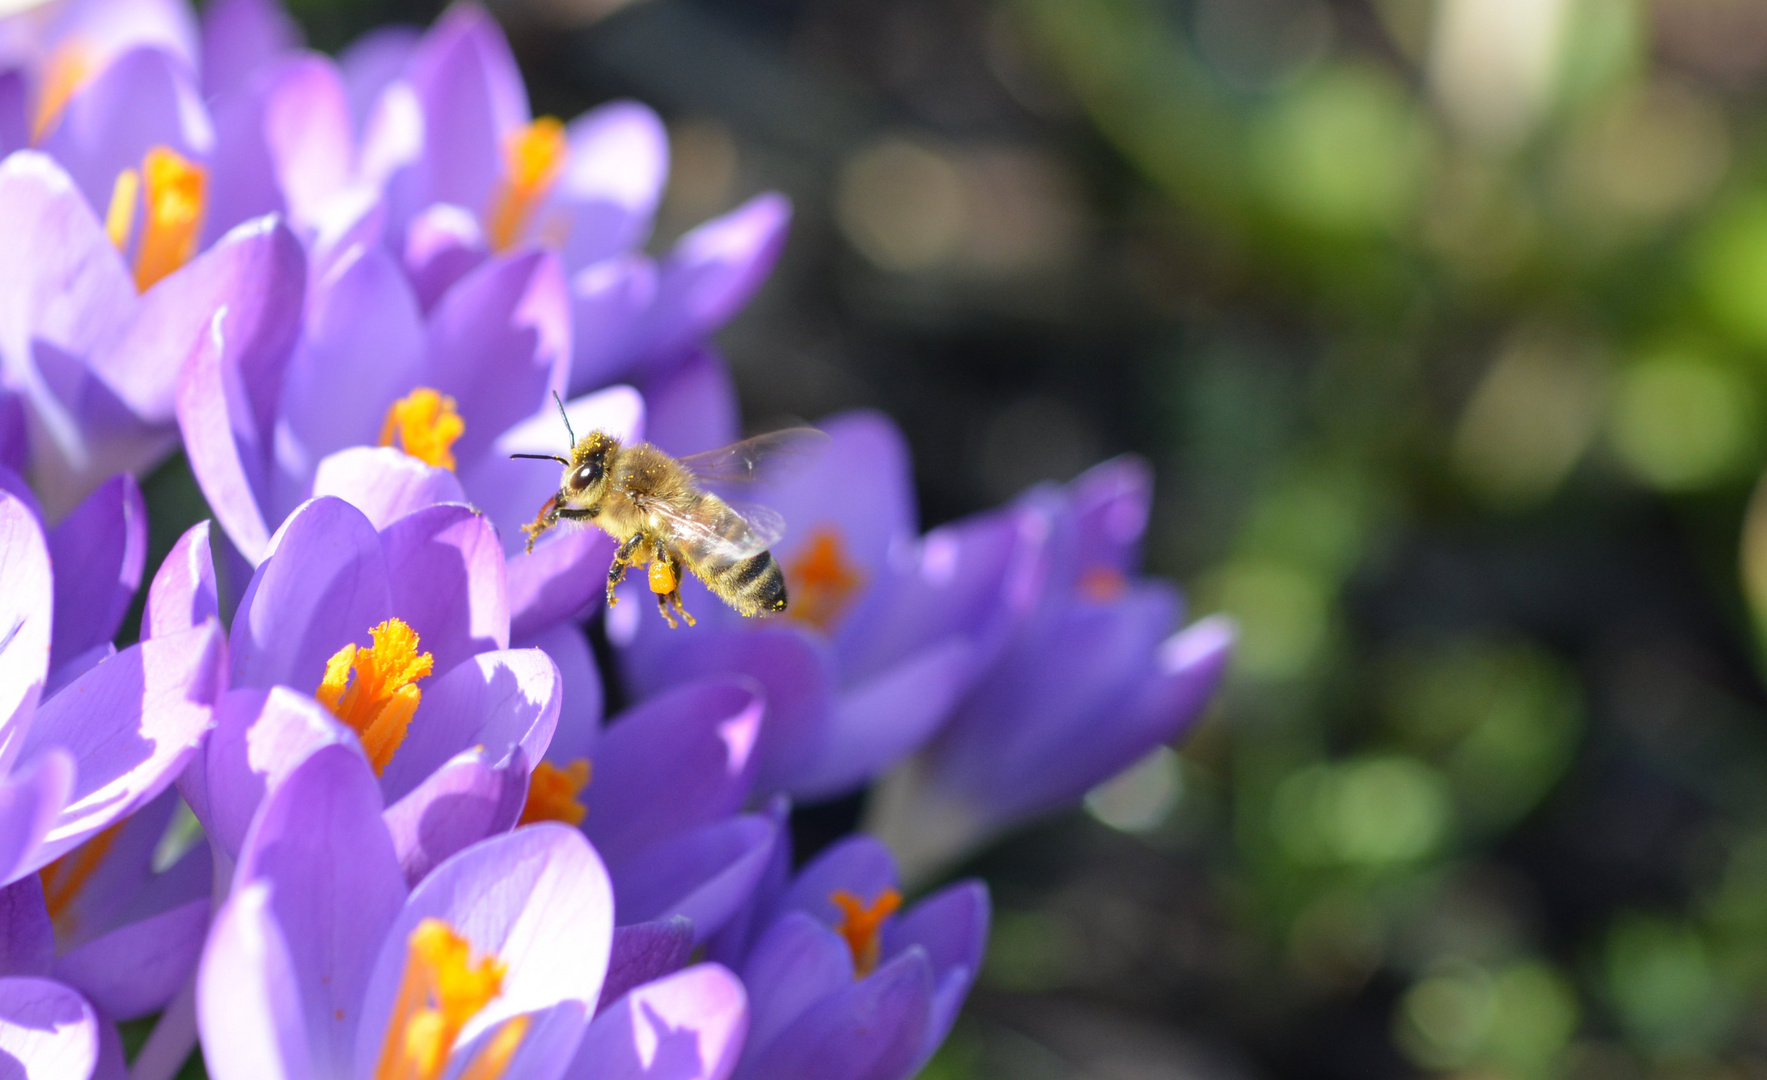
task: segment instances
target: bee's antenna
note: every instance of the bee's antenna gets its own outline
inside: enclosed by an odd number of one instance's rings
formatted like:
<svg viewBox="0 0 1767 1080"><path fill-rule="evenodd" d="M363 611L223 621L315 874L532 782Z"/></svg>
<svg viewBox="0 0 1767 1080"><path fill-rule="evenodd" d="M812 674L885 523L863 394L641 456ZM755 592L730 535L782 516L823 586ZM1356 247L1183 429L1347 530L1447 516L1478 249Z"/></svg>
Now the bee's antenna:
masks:
<svg viewBox="0 0 1767 1080"><path fill-rule="evenodd" d="M554 390L553 395L559 411L567 429L567 433L570 438L573 449L577 441L566 410L558 393Z"/></svg>
<svg viewBox="0 0 1767 1080"><path fill-rule="evenodd" d="M520 459L551 460L567 466L570 464L569 460L559 455L541 454L515 453L510 455L510 459Z"/></svg>

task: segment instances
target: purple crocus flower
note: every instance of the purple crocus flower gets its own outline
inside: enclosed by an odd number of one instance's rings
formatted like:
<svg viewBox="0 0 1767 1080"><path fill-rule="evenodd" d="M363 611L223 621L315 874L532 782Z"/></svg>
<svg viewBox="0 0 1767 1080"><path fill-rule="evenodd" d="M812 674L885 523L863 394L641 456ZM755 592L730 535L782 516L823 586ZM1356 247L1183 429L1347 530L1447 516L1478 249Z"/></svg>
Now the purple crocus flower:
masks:
<svg viewBox="0 0 1767 1080"><path fill-rule="evenodd" d="M894 861L884 845L868 837L853 837L833 845L788 879L789 858L779 859L743 917L715 942L711 953L740 972L749 993L752 1019L748 1046L735 1075L741 1080L906 1080L927 1061L947 1035L979 969L988 929L989 903L985 886L972 880L952 885L903 910Z"/></svg>
<svg viewBox="0 0 1767 1080"><path fill-rule="evenodd" d="M100 1072L106 1036L115 1041L114 1030L109 1031L78 992L62 984L42 977L0 977L0 1051L20 1076L46 1080L110 1080L123 1075L120 1042L116 1047L108 1069Z"/></svg>
<svg viewBox="0 0 1767 1080"><path fill-rule="evenodd" d="M722 1077L742 1040L742 991L728 972L709 964L636 989L589 1024L607 970L613 934L614 896L601 862L579 832L550 823L486 840L457 853L411 890L383 820L379 786L359 756L342 747L326 747L308 757L263 804L243 848L231 896L221 911L202 962L197 1001L206 1065L215 1078L373 1077L602 1078L628 1077L663 1063L671 1077Z"/></svg>
<svg viewBox="0 0 1767 1080"><path fill-rule="evenodd" d="M405 872L414 882L455 850L516 823L530 770L548 744L560 710L560 678L555 664L537 649L507 649L509 626L501 547L489 522L462 505L432 505L377 529L356 507L329 496L308 502L279 530L239 603L231 630L232 688L217 705L215 729L201 757L181 780L181 789L220 853L237 854L256 807L303 759L322 747L341 744L373 765ZM168 611L183 611L186 596L211 604L213 576L195 529L167 561L179 574L155 585L153 618L158 619L162 590Z"/></svg>
<svg viewBox="0 0 1767 1080"><path fill-rule="evenodd" d="M1175 589L1162 582L1132 577L1150 503L1151 475L1138 460L1120 459L1097 466L1065 488L1044 487L1028 494L1020 506L1046 523L1048 559L1035 613L1015 630L1010 643L968 694L946 728L904 770L886 782L874 810L872 826L917 874L944 864L1014 823L1068 806L1158 745L1177 738L1199 715L1222 679L1234 637L1231 623L1214 616L1177 631L1183 607Z"/></svg>
<svg viewBox="0 0 1767 1080"><path fill-rule="evenodd" d="M52 693L44 693L50 672L54 596L48 544L32 510L13 494L0 492L0 574L9 585L0 595L0 625L8 628L0 642L0 782L5 791L0 827L0 882L14 882L81 846L152 801L190 760L209 725L225 672L223 637L214 620L132 646L86 670Z"/></svg>

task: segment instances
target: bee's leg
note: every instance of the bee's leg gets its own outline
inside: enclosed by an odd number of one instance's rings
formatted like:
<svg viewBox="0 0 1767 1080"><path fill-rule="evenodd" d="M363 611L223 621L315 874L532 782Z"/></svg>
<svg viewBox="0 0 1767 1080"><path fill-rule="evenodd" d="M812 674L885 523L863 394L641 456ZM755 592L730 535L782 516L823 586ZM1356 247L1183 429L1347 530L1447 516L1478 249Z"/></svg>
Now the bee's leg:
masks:
<svg viewBox="0 0 1767 1080"><path fill-rule="evenodd" d="M659 612L666 621L671 629L677 629L678 625L668 606L668 594L656 593L655 597Z"/></svg>
<svg viewBox="0 0 1767 1080"><path fill-rule="evenodd" d="M607 602L610 608L617 604L615 589L623 581L634 554L641 541L641 534L635 533L621 544L615 553L607 576L606 594Z"/></svg>
<svg viewBox="0 0 1767 1080"><path fill-rule="evenodd" d="M679 589L678 588L668 595L668 601L689 627L696 626L696 620L685 610Z"/></svg>

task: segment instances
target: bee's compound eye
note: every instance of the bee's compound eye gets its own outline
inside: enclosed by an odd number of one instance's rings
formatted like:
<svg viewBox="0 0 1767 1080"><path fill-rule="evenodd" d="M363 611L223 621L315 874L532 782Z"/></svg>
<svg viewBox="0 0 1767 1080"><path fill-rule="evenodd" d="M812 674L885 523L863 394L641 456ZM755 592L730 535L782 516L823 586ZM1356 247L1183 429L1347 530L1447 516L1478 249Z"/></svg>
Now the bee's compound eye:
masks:
<svg viewBox="0 0 1767 1080"><path fill-rule="evenodd" d="M572 489L579 491L585 489L601 478L602 468L599 463L591 462L579 466L570 476L569 484Z"/></svg>

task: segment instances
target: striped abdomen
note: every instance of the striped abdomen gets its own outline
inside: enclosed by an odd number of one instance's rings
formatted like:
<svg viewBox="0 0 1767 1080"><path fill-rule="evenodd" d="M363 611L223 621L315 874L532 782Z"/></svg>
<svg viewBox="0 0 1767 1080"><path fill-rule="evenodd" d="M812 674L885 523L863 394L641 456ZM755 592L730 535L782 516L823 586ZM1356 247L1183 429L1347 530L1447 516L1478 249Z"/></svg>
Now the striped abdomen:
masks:
<svg viewBox="0 0 1767 1080"><path fill-rule="evenodd" d="M680 549L689 568L713 591L744 616L781 613L787 609L787 598L784 574L769 550L746 556L731 553L753 550L753 535L743 518L722 501L712 496L703 496L696 517L710 525L715 538L686 538Z"/></svg>

